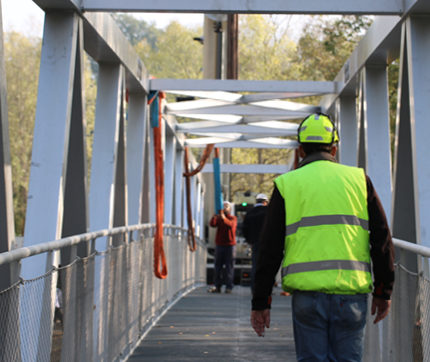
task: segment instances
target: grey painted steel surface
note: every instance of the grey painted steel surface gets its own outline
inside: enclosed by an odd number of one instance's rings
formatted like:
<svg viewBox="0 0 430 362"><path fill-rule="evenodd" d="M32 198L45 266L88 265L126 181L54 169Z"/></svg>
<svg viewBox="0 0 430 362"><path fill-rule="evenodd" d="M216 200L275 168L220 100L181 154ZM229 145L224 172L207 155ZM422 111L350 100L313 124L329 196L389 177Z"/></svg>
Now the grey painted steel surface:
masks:
<svg viewBox="0 0 430 362"><path fill-rule="evenodd" d="M212 362L225 361L275 361L279 360L292 362L296 361L291 314L291 297L280 296L280 287L274 288L270 328L266 330L265 338L261 338L256 335L251 326L249 320L250 301L251 297L250 288L245 286L235 286L231 295L208 293L205 287L195 289L180 300L159 320L156 326L146 336L128 360L133 362L202 361Z"/></svg>
<svg viewBox="0 0 430 362"><path fill-rule="evenodd" d="M121 63L126 70L127 86L130 92L148 92L148 73L143 63L131 45L116 24L110 15L97 13L95 14L87 14L83 15L85 32L85 50L98 62Z"/></svg>
<svg viewBox="0 0 430 362"><path fill-rule="evenodd" d="M184 168L183 162L184 152L181 148L175 148L175 163L174 186L174 209L173 224L184 227L185 225L184 221L185 211L182 211L185 209L184 186L183 168Z"/></svg>
<svg viewBox="0 0 430 362"><path fill-rule="evenodd" d="M344 96L339 98L339 109L336 119L340 120L338 125L340 141L339 146L339 159L340 163L356 167L358 158L358 127L356 111L356 98L351 96Z"/></svg>
<svg viewBox="0 0 430 362"><path fill-rule="evenodd" d="M365 170L370 177L378 193L387 215L387 217L390 221L391 195L391 156L390 139L389 116L388 87L388 83L386 65L381 66L369 66L364 69L363 80L362 84L363 90L363 117L365 137Z"/></svg>
<svg viewBox="0 0 430 362"><path fill-rule="evenodd" d="M79 18L76 14L50 13L45 15L44 38L42 49L38 93L28 196L27 203L24 246L30 246L44 241L61 238L64 206L64 195L68 154L69 136L72 111L73 87L75 73ZM32 322L39 326L39 332L35 334L28 334L28 330L22 328L21 337L23 341L32 338L37 342L33 344L22 344L26 356L31 360L48 360L51 342L50 333L42 335L41 330L52 328L50 321L42 318L46 307L48 315L53 316L54 310L54 292L57 279L54 275L51 280L46 280L43 293L36 298L33 305L36 313L32 314ZM44 256L37 256L25 260L21 266L21 276L25 278L33 278L46 272L46 257L49 264L56 266L59 261L57 251ZM29 298L24 289L20 295L20 301Z"/></svg>
<svg viewBox="0 0 430 362"><path fill-rule="evenodd" d="M417 237L417 243L430 247L430 232L428 222L430 218L430 185L428 181L430 178L430 160L427 156L428 144L427 136L430 131L430 124L426 120L426 115L428 112L428 102L430 94L429 70L428 65L430 61L430 29L428 17L414 17L406 20L406 40L408 76L409 100L410 117L412 144L412 150L411 150L414 180L414 190L416 194L414 198L415 202Z"/></svg>
<svg viewBox="0 0 430 362"><path fill-rule="evenodd" d="M356 96L359 83L359 73L366 63L377 64L388 64L398 57L400 44L399 44L401 25L401 17L393 16L376 17L372 25L352 53L334 80L338 85L338 93L334 95L328 95L323 98L321 105L323 109L328 109L340 95L349 95Z"/></svg>
<svg viewBox="0 0 430 362"><path fill-rule="evenodd" d="M166 224L164 228L165 247L168 264L169 276L164 280L155 279L152 271L153 239L154 225L140 225L106 230L75 236L1 254L0 259L3 264L32 255L56 251L90 240L95 243L97 238L124 236L129 234L133 235L129 243L122 244L121 247L109 247L106 252L94 254L84 259L78 258L72 263L59 269L51 269L47 275L38 276L42 281L42 288L30 287L38 280L21 281L22 285L15 285L14 288L24 289L29 301L36 300L43 291L43 279L55 275L62 274L64 303L63 308L64 317L62 326L63 334L61 350L62 355L61 360L82 361L80 360L107 361L120 360L130 352L138 341L168 307L185 292L204 282L206 277L206 248L202 240L198 239L198 249L194 254L189 251L186 244L186 230ZM33 325L27 322L35 312L32 304L24 303L22 311L26 318L22 325L26 327L26 333L32 337L23 340L20 350L14 352L12 360L35 360L25 346L30 344L39 332L40 325L44 326L40 332L50 338L52 334L51 323L53 316L45 314L42 323ZM97 282L104 278L93 277L92 264L101 264L104 269L94 269L96 273L102 273L109 279L108 288L104 291L110 296L109 301L101 304L101 314L106 317L102 330L98 324L87 324L90 330L81 328L77 321L89 321L95 312L92 300L92 288L97 289ZM78 296L74 291L75 286L68 282L79 278L81 285ZM40 355L37 361L49 361L50 348L45 347L45 356ZM92 351L92 346L100 346L100 339L106 342L106 348ZM4 306L6 291L0 295L0 306ZM98 262L97 259L109 259L112 263ZM19 330L21 324L15 323L14 330ZM8 340L13 346L16 341ZM1 348L9 349L6 344Z"/></svg>
<svg viewBox="0 0 430 362"><path fill-rule="evenodd" d="M87 11L122 11L126 12L135 11L155 12L216 13L241 13L300 14L399 14L404 10L402 1L398 1L382 0L376 3L370 0L364 0L359 2L351 1L346 2L341 0L333 1L327 3L316 0L309 0L305 2L298 0L292 0L287 2L280 0L255 0L251 3L246 0L241 0L233 2L226 0L208 0L204 2L196 0L185 0L180 3L172 0L161 0L155 3L147 3L143 4L139 1L135 0L123 0L120 4L111 0L82 0L82 8Z"/></svg>
<svg viewBox="0 0 430 362"><path fill-rule="evenodd" d="M268 173L273 174L282 174L290 170L292 165L278 165L256 164L251 164L247 165L243 164L221 164L220 167L220 173L247 173L258 174L262 173L264 174ZM202 171L204 173L213 173L213 164L206 164Z"/></svg>
<svg viewBox="0 0 430 362"><path fill-rule="evenodd" d="M152 90L175 91L195 91L201 92L205 91L248 92L257 92L278 93L280 98L287 98L292 95L315 94L337 93L337 82L321 81L273 81L251 80L224 80L204 79L200 80L194 79L150 79L150 87ZM282 96L287 94L287 97Z"/></svg>
<svg viewBox="0 0 430 362"><path fill-rule="evenodd" d="M127 174L128 196L128 223L132 225L143 222L143 217L142 212L144 197L143 193L144 189L144 170L145 146L148 129L147 114L147 97L143 94L131 93L129 97L128 119L127 126Z"/></svg>
<svg viewBox="0 0 430 362"><path fill-rule="evenodd" d="M90 204L90 231L98 230L113 227L114 217L115 177L116 173L118 149L119 131L120 126L121 98L124 72L119 64L100 64L97 92L95 123L89 198ZM101 251L105 250L109 245L108 240L99 239L96 244L96 250Z"/></svg>
<svg viewBox="0 0 430 362"><path fill-rule="evenodd" d="M216 137L209 137L188 139L185 144L191 147L202 148L211 143L216 143L218 148L262 148L274 148L272 149L281 148L279 149L291 148L295 149L298 145L297 141L293 140L286 140L274 138L252 139L247 139L241 136L233 138L230 142L226 138Z"/></svg>
<svg viewBox="0 0 430 362"><path fill-rule="evenodd" d="M174 193L174 174L175 166L174 168L175 161L176 151L175 153L176 145L176 141L170 132L166 132L165 149L165 153L166 157L164 165L165 178L164 180L165 190L165 194L164 198L165 202L165 224L173 224L173 220L174 200L172 196Z"/></svg>
<svg viewBox="0 0 430 362"><path fill-rule="evenodd" d="M378 17L334 81L325 83L301 82L206 81L188 80L153 80L154 87L170 87L174 93L191 92L205 101L194 102L199 108L188 107L182 114L213 121L229 112L236 114L230 121L246 124L258 121L297 119L318 108L295 108L281 107L272 99L294 97L305 92L330 93L319 106L333 114L342 131L352 138L346 157L342 148L347 142L341 143L340 157L353 164L355 141L359 137L357 163L366 168L373 180L392 221L393 235L429 247L427 220L430 216L429 163L426 153L428 125L426 121L427 105L430 94L429 83L430 43L428 14L430 3L423 0L402 2L400 16ZM81 119L80 82L82 47L80 28L84 30L85 50L101 64L102 74L108 62L121 69L123 80L99 80L99 88L106 86L104 93L123 98L123 87L143 95L149 90L146 71L129 44L124 43L124 38L108 15L57 12L51 9L77 9L76 2L69 0L52 1L38 0L38 4L51 11L47 13L42 54L30 191L24 245L32 245L44 240L55 239L86 227L86 216L82 215L78 226L72 225L71 216L76 210L85 210L85 195L80 195L82 200L71 200L73 180L81 180L80 189L84 190L85 163L81 156L71 154L83 149L84 124ZM96 141L93 157L108 161L109 157L100 155L105 151L112 155L111 164L105 163L108 176L102 181L102 170L94 173L96 181L91 180L89 224L92 231L99 220L103 220L101 228L110 227L118 223L127 224L125 190L129 175L117 171L116 162L123 171L127 162L128 146L120 120L119 126L106 126L107 131L117 133L108 140L106 150ZM398 284L416 298L406 303L403 293L394 298L392 315L384 327L367 333L366 354L382 360L393 360L393 355L409 358L412 350L396 331L397 323L412 326L417 312L425 329L428 325L428 301L420 294L424 283L419 279L413 283ZM390 147L388 136L387 88L385 68L400 52L401 56L393 190L391 194ZM199 148L212 141L225 148L238 147L297 147L296 141L249 137L242 128L236 128L238 134L227 140L219 136L187 140L186 144ZM151 220L154 208L153 172L150 163L150 141L147 137L140 150L143 155L143 199L140 211L143 220ZM427 259L401 251L398 264L407 269L408 279L414 272L429 277L429 264ZM94 296L99 307L110 309L110 300L96 295L108 290L108 285L97 280L114 256L98 258L89 274L96 275L95 282L99 288ZM23 262L23 276L35 275L58 262L57 252L47 254L47 262L34 257ZM193 218L202 231L203 227L201 178L193 180ZM183 202L178 192L182 186L180 158L168 165L175 165L175 220L183 220ZM52 315L53 289L57 277L54 273L52 279L47 280L42 294ZM171 6L168 11L192 5L194 10L214 3L185 2L178 5L166 0L154 6ZM166 137L168 153L174 148L181 154L184 137L175 134L176 147L172 138ZM94 355L101 349L108 354L113 353L110 347L105 350L109 336L93 335L101 341L94 344ZM284 7L297 6L294 11L303 11L304 6L330 8L331 4L311 2L306 4L284 3ZM211 98L210 91L250 91L259 93L245 96L217 93ZM371 2L343 5L342 11L364 9ZM33 356L43 357L42 339L30 352ZM379 7L398 6L398 1L372 3L373 11ZM121 121L125 105L122 100L115 103L115 111ZM358 96L357 124L352 117L353 102ZM94 326L104 327L104 313L94 319ZM106 101L97 105L98 120L105 111ZM258 1L248 12L258 12L258 5L269 6ZM168 129L174 129L173 117L168 117ZM66 259L72 259L77 252L72 247ZM114 218L112 205L118 206L119 214ZM100 204L94 194L105 193ZM425 356L429 354L428 343L423 343ZM401 331L411 337L412 327ZM57 49L65 49L64 57L59 57ZM108 238L104 238L97 243L106 246ZM73 285L77 277L70 277L69 284ZM40 309L40 295L34 309ZM396 348L387 352L393 340ZM40 320L37 310L33 320ZM96 190L99 184L103 185L103 190ZM409 17L421 11L421 16ZM258 102L258 106L243 103ZM110 278L107 271L102 278ZM84 254L90 251L88 243ZM360 125L357 137L356 124Z"/></svg>
<svg viewBox="0 0 430 362"><path fill-rule="evenodd" d="M406 45L409 98L409 111L411 134L411 155L413 180L416 239L418 245L430 246L429 229L428 222L430 215L430 191L429 187L430 167L430 161L427 155L428 143L427 136L430 132L429 124L426 120L426 114L428 110L428 101L430 96L429 73L428 65L430 61L430 34L429 17L411 17L406 20ZM428 306L420 300L419 309L424 325L429 324ZM429 278L429 259L425 260L418 260L418 270ZM430 356L430 345L423 345L423 352L425 356Z"/></svg>

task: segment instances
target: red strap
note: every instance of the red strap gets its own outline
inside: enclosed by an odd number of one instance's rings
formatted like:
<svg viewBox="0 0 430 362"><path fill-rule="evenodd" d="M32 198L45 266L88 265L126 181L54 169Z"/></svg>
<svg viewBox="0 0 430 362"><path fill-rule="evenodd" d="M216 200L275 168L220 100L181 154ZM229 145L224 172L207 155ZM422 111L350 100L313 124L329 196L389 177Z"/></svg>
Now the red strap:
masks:
<svg viewBox="0 0 430 362"><path fill-rule="evenodd" d="M161 99L164 98L164 93L160 92L158 97L159 107L159 127L153 127L154 148L155 170L156 205L156 228L154 238L154 273L157 278L164 279L167 277L167 265L163 242L163 228L164 206L164 181L163 154L161 138L162 117L161 106ZM161 271L160 268L160 261L161 263Z"/></svg>
<svg viewBox="0 0 430 362"><path fill-rule="evenodd" d="M187 212L188 234L188 243L190 251L194 251L197 249L194 231L194 227L192 218L191 195L191 177L201 171L210 155L210 154L214 147L214 144L208 144L205 149L199 163L198 167L194 170L190 172L189 169L189 160L188 147L185 147L184 158L184 168L185 172L182 174L185 178L186 184L186 196Z"/></svg>

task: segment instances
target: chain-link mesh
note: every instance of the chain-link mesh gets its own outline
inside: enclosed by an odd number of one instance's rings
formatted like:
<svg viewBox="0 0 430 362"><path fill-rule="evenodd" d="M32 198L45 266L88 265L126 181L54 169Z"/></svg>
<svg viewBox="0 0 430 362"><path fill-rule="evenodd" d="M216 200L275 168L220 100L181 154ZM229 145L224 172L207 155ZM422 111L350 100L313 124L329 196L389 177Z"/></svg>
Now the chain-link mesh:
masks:
<svg viewBox="0 0 430 362"><path fill-rule="evenodd" d="M0 293L0 349L0 359L2 362L11 361L20 361L20 340L17 325L19 325L19 293L21 285L20 282L1 292Z"/></svg>
<svg viewBox="0 0 430 362"><path fill-rule="evenodd" d="M180 234L165 236L165 245L169 274L167 279L161 280L153 277L153 241L152 234L139 233L144 237L139 241L133 241L84 258L78 258L71 264L52 271L34 280L23 280L0 293L0 361L117 361L129 354L140 338L173 300L194 284L204 282L206 270L206 249L200 245L196 253L190 253L185 239Z"/></svg>
<svg viewBox="0 0 430 362"><path fill-rule="evenodd" d="M395 268L395 282L392 297L391 309L387 318L381 323L373 324L374 317L369 312L365 332L365 341L363 361L374 362L430 362L430 330L429 323L430 281L414 270L418 269L417 255L406 251L398 251L405 263L396 263ZM370 309L371 297L368 304ZM410 269L405 266L407 264Z"/></svg>
<svg viewBox="0 0 430 362"><path fill-rule="evenodd" d="M430 362L430 315L429 311L430 295L430 280L424 276L420 276L419 281L419 308L417 308L417 314L415 326L414 347L414 361L419 361Z"/></svg>
<svg viewBox="0 0 430 362"><path fill-rule="evenodd" d="M57 279L57 270L52 270L39 278L28 280L21 280L17 283L4 291L0 292L0 320L1 330L0 334L1 342L0 356L2 361L50 361L51 347L52 325L54 300L51 298L52 292L52 283Z"/></svg>

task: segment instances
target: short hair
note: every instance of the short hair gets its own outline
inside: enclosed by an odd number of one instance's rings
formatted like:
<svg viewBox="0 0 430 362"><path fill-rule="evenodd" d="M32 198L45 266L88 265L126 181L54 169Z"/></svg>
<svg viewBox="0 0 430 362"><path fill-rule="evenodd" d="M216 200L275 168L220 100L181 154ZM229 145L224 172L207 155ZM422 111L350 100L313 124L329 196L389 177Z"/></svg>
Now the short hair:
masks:
<svg viewBox="0 0 430 362"><path fill-rule="evenodd" d="M302 146L304 151L306 154L307 155L318 152L326 152L330 153L333 145L333 143L329 144L315 143L302 143L301 146Z"/></svg>

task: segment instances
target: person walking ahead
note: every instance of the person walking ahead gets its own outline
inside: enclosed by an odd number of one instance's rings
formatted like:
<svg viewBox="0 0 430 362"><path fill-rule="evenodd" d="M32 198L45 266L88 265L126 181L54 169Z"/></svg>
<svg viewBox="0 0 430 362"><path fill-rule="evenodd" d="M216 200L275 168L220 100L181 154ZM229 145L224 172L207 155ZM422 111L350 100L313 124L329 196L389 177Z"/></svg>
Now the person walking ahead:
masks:
<svg viewBox="0 0 430 362"><path fill-rule="evenodd" d="M228 201L224 201L223 206L223 210L220 210L220 213L213 216L210 220L210 226L217 228L215 239L216 248L215 249L215 288L209 291L219 293L220 293L223 282L223 266L225 266L225 270L224 277L226 286L225 293L232 293L234 278L234 263L236 239L237 217L231 214L232 209L231 205Z"/></svg>
<svg viewBox="0 0 430 362"><path fill-rule="evenodd" d="M259 240L260 236L263 226L266 214L268 202L268 198L264 193L259 193L256 197L256 203L254 207L250 210L249 210L245 216L242 228L242 231L247 243L252 246L252 255L251 278L251 289L253 292L254 288L255 271L256 263L256 258L258 254L259 244Z"/></svg>
<svg viewBox="0 0 430 362"><path fill-rule="evenodd" d="M282 260L282 285L284 290L292 293L292 309L296 356L299 361L362 361L363 337L367 311L367 294L373 291L371 314L376 314L374 324L386 317L390 308L390 301L394 280L394 251L391 236L384 211L371 181L362 169L338 164L334 159L338 134L329 117L323 114L313 114L304 119L298 128L299 154L303 159L296 170L286 173L275 179L275 188L271 198L261 240L255 280L255 292L252 300L251 323L258 336L262 336L270 324L270 297L274 278ZM371 272L371 260L373 265L373 284Z"/></svg>

